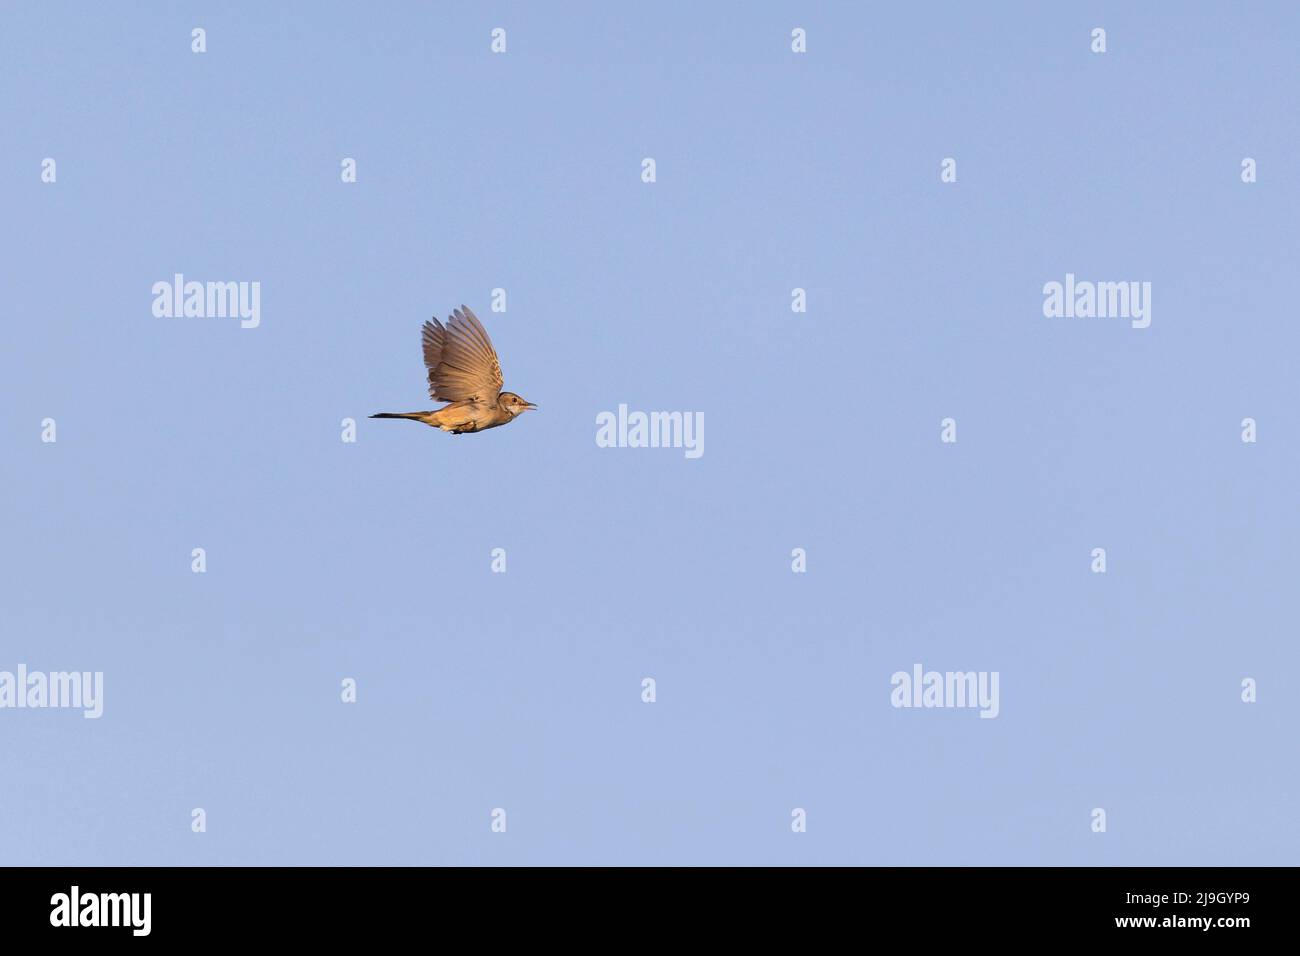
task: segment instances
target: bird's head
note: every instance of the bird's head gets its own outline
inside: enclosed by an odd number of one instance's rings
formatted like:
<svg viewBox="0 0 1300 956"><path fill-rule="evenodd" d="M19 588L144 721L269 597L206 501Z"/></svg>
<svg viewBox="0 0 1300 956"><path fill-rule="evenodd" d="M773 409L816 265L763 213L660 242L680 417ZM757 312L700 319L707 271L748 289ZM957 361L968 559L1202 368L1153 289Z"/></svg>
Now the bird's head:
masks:
<svg viewBox="0 0 1300 956"><path fill-rule="evenodd" d="M516 416L526 410L535 409L537 406L525 400L520 396L512 392L503 392L499 394L498 403L509 412L512 416Z"/></svg>

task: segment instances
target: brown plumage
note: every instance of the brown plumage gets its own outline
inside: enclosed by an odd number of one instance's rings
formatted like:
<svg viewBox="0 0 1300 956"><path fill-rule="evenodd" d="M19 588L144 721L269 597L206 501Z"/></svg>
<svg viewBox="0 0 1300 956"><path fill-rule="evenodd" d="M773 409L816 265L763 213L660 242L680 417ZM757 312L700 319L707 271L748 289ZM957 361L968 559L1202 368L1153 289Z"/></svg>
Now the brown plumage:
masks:
<svg viewBox="0 0 1300 956"><path fill-rule="evenodd" d="M423 361L427 369L429 393L434 400L451 403L437 410L405 413L377 413L370 418L399 418L419 421L453 434L480 431L508 423L522 412L537 407L512 392L502 392L503 378L499 360L485 329L470 309L464 305L452 313L445 327L435 318L425 323L422 330Z"/></svg>

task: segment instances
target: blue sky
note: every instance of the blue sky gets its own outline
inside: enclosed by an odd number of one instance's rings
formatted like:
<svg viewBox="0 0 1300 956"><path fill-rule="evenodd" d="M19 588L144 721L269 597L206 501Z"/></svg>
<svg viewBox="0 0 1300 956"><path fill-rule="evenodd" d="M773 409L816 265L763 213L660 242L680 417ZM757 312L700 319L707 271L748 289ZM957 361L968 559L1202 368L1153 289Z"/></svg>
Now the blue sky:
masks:
<svg viewBox="0 0 1300 956"><path fill-rule="evenodd" d="M1295 737L1296 345L1296 11L1086 4L913 4L403 5L6 4L0 42L0 214L8 225L0 259L0 435L8 493L0 505L0 670L103 671L104 717L67 710L0 710L0 862L36 864L1295 864ZM369 413L427 409L418 327L464 302L482 317L500 354L506 385L541 406L506 428L459 438ZM1000 714L890 707L891 674L925 668L1000 673ZM1044 318L1042 288L1066 277L1152 283L1152 322ZM259 281L262 323L153 316L151 286L178 273L199 281ZM706 452L596 447L596 415L619 408L703 412ZM507 549L508 573L491 573L491 549ZM808 53L790 51L792 28L807 29ZM806 548L808 572L791 573L791 549ZM944 157L957 159L957 183L939 182ZM340 182L343 158L357 159L358 182ZM494 27L507 30L507 53L489 51ZM207 550L207 573L190 573L194 547ZM1257 160L1258 182L1241 182L1242 158ZM791 832L791 809L807 810L807 833ZM207 53L191 53L192 28L206 29ZM358 681L357 703L339 701L345 677ZM1258 702L1240 701L1242 679L1258 681ZM495 807L508 811L507 833L489 831ZM1089 571L1095 547L1107 549L1107 573ZM1258 421L1258 442L1240 441L1244 417ZM357 442L339 440L345 417L359 421ZM490 311L492 289L507 289L507 312ZM791 312L791 289L806 289L807 312Z"/></svg>

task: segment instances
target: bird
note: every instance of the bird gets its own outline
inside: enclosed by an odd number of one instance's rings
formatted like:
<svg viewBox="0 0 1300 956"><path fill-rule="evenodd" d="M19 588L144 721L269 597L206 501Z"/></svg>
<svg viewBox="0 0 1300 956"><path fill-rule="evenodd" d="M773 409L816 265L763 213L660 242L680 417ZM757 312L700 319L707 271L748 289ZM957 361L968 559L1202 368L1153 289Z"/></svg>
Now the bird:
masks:
<svg viewBox="0 0 1300 956"><path fill-rule="evenodd" d="M422 326L422 348L431 399L450 403L436 410L400 413L382 412L369 416L375 419L406 419L421 422L452 434L474 433L510 423L522 412L538 408L514 392L502 391L504 381L498 356L485 329L471 310L463 305L453 311L444 327L435 316Z"/></svg>

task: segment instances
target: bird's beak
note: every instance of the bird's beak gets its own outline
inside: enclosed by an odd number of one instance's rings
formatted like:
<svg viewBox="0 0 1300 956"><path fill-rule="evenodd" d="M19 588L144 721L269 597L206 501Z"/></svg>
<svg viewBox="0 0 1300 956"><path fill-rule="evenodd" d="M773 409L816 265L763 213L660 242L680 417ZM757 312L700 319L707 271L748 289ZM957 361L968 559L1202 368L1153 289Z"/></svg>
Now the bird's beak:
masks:
<svg viewBox="0 0 1300 956"><path fill-rule="evenodd" d="M530 402L525 401L524 405L525 409L536 410L538 406Z"/></svg>

